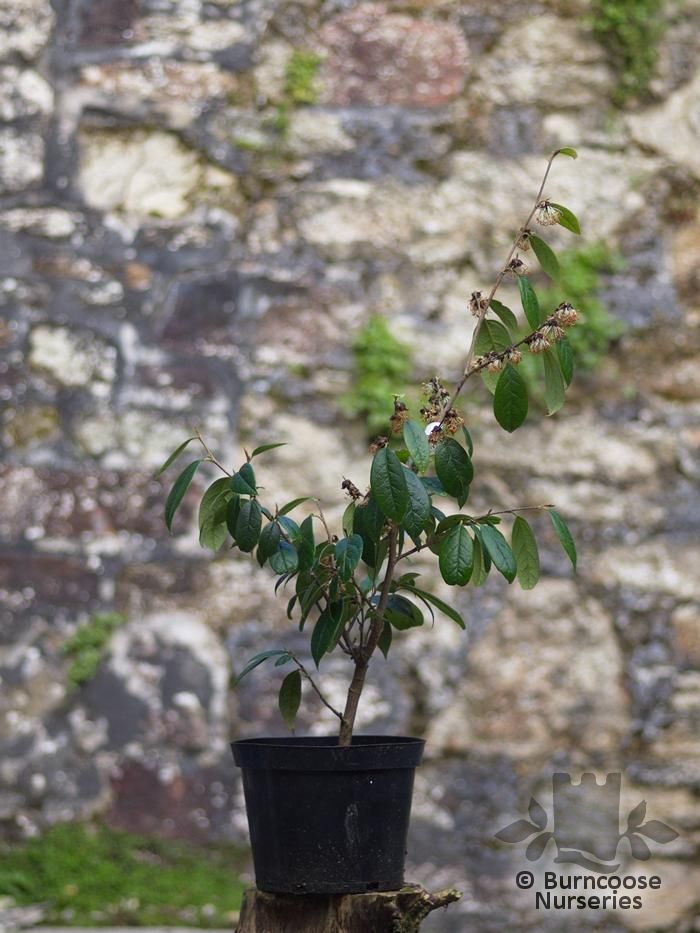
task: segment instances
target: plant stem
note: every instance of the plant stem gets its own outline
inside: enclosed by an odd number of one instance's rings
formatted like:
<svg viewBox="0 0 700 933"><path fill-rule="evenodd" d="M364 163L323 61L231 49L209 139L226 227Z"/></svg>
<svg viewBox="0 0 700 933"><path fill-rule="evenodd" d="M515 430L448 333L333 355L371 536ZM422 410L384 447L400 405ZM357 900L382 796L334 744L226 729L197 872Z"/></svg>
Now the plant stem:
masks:
<svg viewBox="0 0 700 933"><path fill-rule="evenodd" d="M379 601L372 619L366 643L361 648L355 661L355 668L347 696L345 709L341 719L341 725L338 746L350 746L352 739L352 735L360 699L371 657L376 649L384 627L384 614L388 601L398 556L397 552L398 528L392 523L389 535L389 542L387 566L381 589Z"/></svg>
<svg viewBox="0 0 700 933"><path fill-rule="evenodd" d="M316 693L324 705L342 722L343 718L343 714L332 706L326 699L323 694L306 668L292 652L288 652L291 659L296 665L309 682Z"/></svg>

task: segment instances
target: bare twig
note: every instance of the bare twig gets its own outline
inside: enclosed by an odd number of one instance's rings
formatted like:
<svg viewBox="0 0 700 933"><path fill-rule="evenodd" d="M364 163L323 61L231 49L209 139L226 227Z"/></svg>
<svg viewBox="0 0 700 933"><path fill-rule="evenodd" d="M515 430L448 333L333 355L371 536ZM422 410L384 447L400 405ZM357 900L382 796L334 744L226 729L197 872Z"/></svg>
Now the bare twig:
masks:
<svg viewBox="0 0 700 933"><path fill-rule="evenodd" d="M288 651L290 658L296 665L309 682L316 693L324 705L342 722L343 718L342 713L334 708L327 700L304 665L296 656L293 652Z"/></svg>

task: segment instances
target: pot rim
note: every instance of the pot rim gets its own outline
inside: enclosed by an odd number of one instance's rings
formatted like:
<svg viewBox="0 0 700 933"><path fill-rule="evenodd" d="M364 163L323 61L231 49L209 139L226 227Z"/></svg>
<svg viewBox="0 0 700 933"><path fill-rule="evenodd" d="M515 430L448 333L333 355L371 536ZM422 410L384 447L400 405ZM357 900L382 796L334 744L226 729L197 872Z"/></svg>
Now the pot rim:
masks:
<svg viewBox="0 0 700 933"><path fill-rule="evenodd" d="M240 739L231 743L235 764L245 769L305 771L360 771L414 768L420 764L425 744L425 739L411 736L364 735L354 735L351 746L340 747L337 743L337 736L302 736L264 737Z"/></svg>

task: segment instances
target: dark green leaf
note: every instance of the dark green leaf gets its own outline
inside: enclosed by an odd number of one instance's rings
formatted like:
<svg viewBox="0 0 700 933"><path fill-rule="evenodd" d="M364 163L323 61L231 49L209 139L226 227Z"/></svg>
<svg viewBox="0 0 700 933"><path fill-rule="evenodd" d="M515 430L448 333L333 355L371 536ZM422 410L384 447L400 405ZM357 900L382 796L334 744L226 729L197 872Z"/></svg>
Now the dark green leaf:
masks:
<svg viewBox="0 0 700 933"><path fill-rule="evenodd" d="M377 547L385 520L384 516L373 497L370 497L367 502L357 506L355 511L353 524L354 532L361 536L364 544L362 558L368 566L375 567L379 555Z"/></svg>
<svg viewBox="0 0 700 933"><path fill-rule="evenodd" d="M563 205L550 202L552 207L559 213L558 223L566 229L578 235L582 234L579 222L575 214Z"/></svg>
<svg viewBox="0 0 700 933"><path fill-rule="evenodd" d="M218 516L223 512L223 517L219 517L219 521L224 520L227 500L233 495L230 489L230 480L227 476L217 480L208 487L203 496L199 508L198 523L200 530L211 515L214 514Z"/></svg>
<svg viewBox="0 0 700 933"><path fill-rule="evenodd" d="M242 552L251 552L257 544L261 529L262 515L259 505L256 500L247 500L242 504L236 521L234 539Z"/></svg>
<svg viewBox="0 0 700 933"><path fill-rule="evenodd" d="M353 524L356 505L355 501L351 501L346 508L342 516L341 525L343 532L348 536L353 533Z"/></svg>
<svg viewBox="0 0 700 933"><path fill-rule="evenodd" d="M413 593L420 598L431 604L441 612L457 624L461 629L466 629L466 625L463 619L459 613L442 600L430 592L420 589L411 583L403 582L400 587Z"/></svg>
<svg viewBox="0 0 700 933"><path fill-rule="evenodd" d="M404 468L396 455L388 447L384 447L375 454L371 467L370 478L372 493L379 507L387 517L398 522L403 518L408 502L408 492Z"/></svg>
<svg viewBox="0 0 700 933"><path fill-rule="evenodd" d="M297 669L291 672L285 677L279 690L278 701L280 712L285 723L289 729L293 731L294 723L300 706L302 686L301 677L301 671Z"/></svg>
<svg viewBox="0 0 700 933"><path fill-rule="evenodd" d="M290 661L291 659L290 655L286 652L278 658L275 662L274 667L278 667L282 666Z"/></svg>
<svg viewBox="0 0 700 933"><path fill-rule="evenodd" d="M450 531L440 549L439 560L440 572L444 581L450 585L464 586L469 582L473 569L473 542L471 536L463 524L458 524Z"/></svg>
<svg viewBox="0 0 700 933"><path fill-rule="evenodd" d="M284 516L298 506L303 503L310 500L313 497L300 497L292 500L282 507L278 512L278 516Z"/></svg>
<svg viewBox="0 0 700 933"><path fill-rule="evenodd" d="M526 276L518 276L518 283L522 306L527 320L530 326L533 330L537 329L540 324L544 320L535 291Z"/></svg>
<svg viewBox="0 0 700 933"><path fill-rule="evenodd" d="M552 279L558 279L560 275L560 269L558 260L554 252L544 240L535 234L531 234L529 238L530 243L544 272Z"/></svg>
<svg viewBox="0 0 700 933"><path fill-rule="evenodd" d="M536 539L528 522L522 516L517 516L514 522L512 532L512 546L517 568L517 575L519 583L524 590L528 590L534 588L540 578L540 566L538 549Z"/></svg>
<svg viewBox="0 0 700 933"><path fill-rule="evenodd" d="M436 477L428 476L419 478L422 484L423 484L430 495L435 495L445 497L449 495L438 478Z"/></svg>
<svg viewBox="0 0 700 933"><path fill-rule="evenodd" d="M421 627L424 623L424 619L420 610L416 605L406 598L396 594L392 594L388 599L384 615L385 622L387 621L396 629L402 631L415 627Z"/></svg>
<svg viewBox="0 0 700 933"><path fill-rule="evenodd" d="M561 408L565 400L566 386L560 363L558 354L555 348L549 347L542 355L545 378L545 397L549 415L553 414Z"/></svg>
<svg viewBox="0 0 700 933"><path fill-rule="evenodd" d="M240 513L241 505L241 500L239 495L233 495L227 506L226 519L227 528L235 542L235 529L237 520Z"/></svg>
<svg viewBox="0 0 700 933"><path fill-rule="evenodd" d="M335 558L340 578L346 581L350 579L361 558L363 550L363 540L361 536L357 534L339 540L336 545Z"/></svg>
<svg viewBox="0 0 700 933"><path fill-rule="evenodd" d="M271 522L262 529L259 539L257 553L257 560L262 567L267 559L278 550L281 539L281 530L278 522ZM281 573L286 571L279 570L275 572Z"/></svg>
<svg viewBox="0 0 700 933"><path fill-rule="evenodd" d="M233 685L237 686L245 676L265 661L273 657L288 655L287 651L279 649L268 649L254 656L247 664L235 680Z"/></svg>
<svg viewBox="0 0 700 933"><path fill-rule="evenodd" d="M406 469L406 480L409 497L408 506L402 522L404 528L413 539L417 539L426 526L431 514L431 505L430 498L424 485L416 474Z"/></svg>
<svg viewBox="0 0 700 933"><path fill-rule="evenodd" d="M383 625L382 631L378 641L378 646L385 659L389 656L388 655L392 641L392 626L386 620Z"/></svg>
<svg viewBox="0 0 700 933"><path fill-rule="evenodd" d="M281 443L273 443L262 445L254 449L250 456L251 459L263 453L273 449L281 447L286 445L285 443Z"/></svg>
<svg viewBox="0 0 700 933"><path fill-rule="evenodd" d="M475 354L480 355L485 355L491 352L501 352L512 345L512 340L507 330L500 322L486 318L482 324L475 345ZM492 394L495 390L498 376L489 372L484 368L480 373L482 380Z"/></svg>
<svg viewBox="0 0 700 933"><path fill-rule="evenodd" d="M275 573L280 574L294 573L298 569L299 560L297 552L293 545L286 541L281 540L277 549L269 558L269 562L270 566Z"/></svg>
<svg viewBox="0 0 700 933"><path fill-rule="evenodd" d="M165 520L168 530L172 532L172 523L174 516L203 459L198 459L189 464L177 478L167 498L165 508Z"/></svg>
<svg viewBox="0 0 700 933"><path fill-rule="evenodd" d="M572 147L564 147L557 150L556 155L564 155L568 156L573 159L576 159L578 156L577 150Z"/></svg>
<svg viewBox="0 0 700 933"><path fill-rule="evenodd" d="M474 473L473 466L468 454L460 444L452 438L447 438L438 444L435 454L435 466L438 477L442 485L447 492L458 499L460 507L466 499Z"/></svg>
<svg viewBox="0 0 700 933"><path fill-rule="evenodd" d="M158 470L154 473L154 478L162 474L184 451L192 440L196 440L196 435L187 439L174 450Z"/></svg>
<svg viewBox="0 0 700 933"><path fill-rule="evenodd" d="M249 463L245 463L241 468L231 479L231 489L238 494L253 496L257 493L254 470Z"/></svg>
<svg viewBox="0 0 700 933"><path fill-rule="evenodd" d="M525 421L528 410L528 397L526 383L514 366L508 363L502 371L498 380L494 397L494 414L500 426L509 432L513 432Z"/></svg>
<svg viewBox="0 0 700 933"><path fill-rule="evenodd" d="M301 535L300 526L292 519L287 516L278 516L278 521L283 531L284 536L292 543L296 544L300 541Z"/></svg>
<svg viewBox="0 0 700 933"><path fill-rule="evenodd" d="M471 435L467 427L463 426L462 430L464 438L465 438L466 448L470 458L473 456L473 451L474 447Z"/></svg>
<svg viewBox="0 0 700 933"><path fill-rule="evenodd" d="M470 516L457 513L442 518L439 522L435 531L437 535L441 535L461 523L468 523L473 520Z"/></svg>
<svg viewBox="0 0 700 933"><path fill-rule="evenodd" d="M518 328L517 318L511 309L495 298L490 301L490 307L497 315L508 330L512 333L516 332Z"/></svg>
<svg viewBox="0 0 700 933"><path fill-rule="evenodd" d="M323 610L316 623L312 635L310 644L312 657L317 668L323 656L334 647L342 631L342 610L340 604L331 604Z"/></svg>
<svg viewBox="0 0 700 933"><path fill-rule="evenodd" d="M556 346L562 373L566 386L570 385L573 377L574 367L572 346L566 335L557 342Z"/></svg>
<svg viewBox="0 0 700 933"><path fill-rule="evenodd" d="M313 516L307 516L303 521L300 527L300 534L296 545L298 552L298 562L300 570L307 570L311 568L314 562L315 550L315 543L313 525Z"/></svg>
<svg viewBox="0 0 700 933"><path fill-rule="evenodd" d="M563 548L570 560L575 571L576 570L577 560L577 553L575 543L570 531L566 523L556 510L550 508L549 513L553 526Z"/></svg>
<svg viewBox="0 0 700 933"><path fill-rule="evenodd" d="M513 582L518 571L513 553L503 534L490 524L483 524L480 529L481 540L485 549L496 567L509 582Z"/></svg>
<svg viewBox="0 0 700 933"><path fill-rule="evenodd" d="M470 581L471 585L477 587L482 585L486 580L488 576L488 569L485 563L483 550L480 538L476 529L474 541L474 565L472 575Z"/></svg>
<svg viewBox="0 0 700 933"><path fill-rule="evenodd" d="M416 422L411 420L405 423L403 429L403 435L404 441L414 464L418 472L423 473L430 466L430 446L423 427Z"/></svg>

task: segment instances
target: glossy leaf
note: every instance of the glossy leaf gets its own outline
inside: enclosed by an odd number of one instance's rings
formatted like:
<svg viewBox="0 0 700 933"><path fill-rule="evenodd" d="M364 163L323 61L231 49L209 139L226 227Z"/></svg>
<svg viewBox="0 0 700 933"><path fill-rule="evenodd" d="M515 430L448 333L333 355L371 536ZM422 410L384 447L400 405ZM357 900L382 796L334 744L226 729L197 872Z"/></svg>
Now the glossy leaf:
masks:
<svg viewBox="0 0 700 933"><path fill-rule="evenodd" d="M443 579L448 585L464 586L469 582L473 569L473 539L463 524L459 524L450 531L440 549L439 560L439 568Z"/></svg>
<svg viewBox="0 0 700 933"><path fill-rule="evenodd" d="M242 503L235 525L234 539L240 550L247 553L252 551L257 544L261 530L262 518L260 507L256 500L250 499Z"/></svg>
<svg viewBox="0 0 700 933"><path fill-rule="evenodd" d="M575 571L577 564L577 553L575 543L567 524L557 511L553 509L549 509L549 514L555 531L565 552L569 558Z"/></svg>
<svg viewBox="0 0 700 933"><path fill-rule="evenodd" d="M513 365L507 364L500 374L496 388L493 405L494 414L500 426L510 433L520 427L527 417L528 409L528 396L526 382Z"/></svg>
<svg viewBox="0 0 700 933"><path fill-rule="evenodd" d="M519 583L524 590L528 590L534 588L540 578L540 564L537 543L529 523L522 516L517 516L514 522L512 532L512 547L517 567L517 575Z"/></svg>
<svg viewBox="0 0 700 933"><path fill-rule="evenodd" d="M289 673L284 679L280 688L278 698L279 709L283 719L288 728L293 731L295 720L300 706L302 689L302 684L301 671L298 669Z"/></svg>
<svg viewBox="0 0 700 933"><path fill-rule="evenodd" d="M431 516L431 505L430 498L424 485L416 474L407 469L405 475L409 497L408 505L402 522L403 526L411 537L416 540L424 529Z"/></svg>
<svg viewBox="0 0 700 933"><path fill-rule="evenodd" d="M412 460L417 470L422 473L430 466L430 446L424 428L415 421L410 420L403 425L403 438Z"/></svg>
<svg viewBox="0 0 700 933"><path fill-rule="evenodd" d="M475 533L474 544L474 565L472 575L470 581L471 585L477 587L482 585L486 580L488 576L488 570L485 564L484 554L480 538L477 529Z"/></svg>
<svg viewBox="0 0 700 933"><path fill-rule="evenodd" d="M251 658L243 670L234 681L234 686L237 686L245 676L265 661L273 657L278 657L284 655L288 656L288 651L280 649L268 649L258 654Z"/></svg>
<svg viewBox="0 0 700 933"><path fill-rule="evenodd" d="M339 604L332 604L323 610L316 623L312 634L310 647L313 660L317 669L323 656L334 647L342 631L342 615Z"/></svg>
<svg viewBox="0 0 700 933"><path fill-rule="evenodd" d="M384 617L393 627L400 631L424 625L424 619L420 610L416 605L406 598L396 594L392 594L387 601Z"/></svg>
<svg viewBox="0 0 700 933"><path fill-rule="evenodd" d="M558 222L561 226L578 235L582 234L578 219L574 213L563 205L550 202L552 207L558 212L559 216Z"/></svg>
<svg viewBox="0 0 700 933"><path fill-rule="evenodd" d="M578 158L578 154L576 149L572 147L564 147L557 150L556 155L565 155L573 159Z"/></svg>
<svg viewBox="0 0 700 933"><path fill-rule="evenodd" d="M499 318L511 334L516 332L518 328L518 321L511 309L497 299L493 298L490 303L490 307Z"/></svg>
<svg viewBox="0 0 700 933"><path fill-rule="evenodd" d="M194 461L185 468L176 480L167 498L165 508L165 520L168 530L172 532L172 521L202 461L202 458Z"/></svg>
<svg viewBox="0 0 700 933"><path fill-rule="evenodd" d="M435 454L435 469L442 486L451 495L457 498L460 508L468 496L469 487L474 475L473 466L468 454L460 444L452 438L447 438L438 444Z"/></svg>
<svg viewBox="0 0 700 933"><path fill-rule="evenodd" d="M556 343L556 348L562 373L566 386L570 385L573 377L574 369L573 353L570 341L565 335Z"/></svg>
<svg viewBox="0 0 700 933"><path fill-rule="evenodd" d="M278 512L278 516L284 516L301 504L308 501L313 497L306 497L302 497L296 498L285 504Z"/></svg>
<svg viewBox="0 0 700 933"><path fill-rule="evenodd" d="M286 445L285 443L280 442L276 443L272 443L266 444L256 447L250 455L251 459L261 454L266 452Z"/></svg>
<svg viewBox="0 0 700 933"><path fill-rule="evenodd" d="M462 629L466 629L466 625L461 615L454 609L441 599L429 592L414 586L413 583L403 582L400 587L407 590L433 606L457 624Z"/></svg>
<svg viewBox="0 0 700 933"><path fill-rule="evenodd" d="M286 574L293 573L298 569L299 561L298 553L293 545L286 541L281 540L277 549L269 558L269 564L273 571L278 574Z"/></svg>
<svg viewBox="0 0 700 933"><path fill-rule="evenodd" d="M408 505L408 492L404 468L396 455L388 447L384 447L375 454L370 471L370 482L372 493L385 516L397 522L401 521Z"/></svg>
<svg viewBox="0 0 700 933"><path fill-rule="evenodd" d="M303 521L300 527L300 533L296 545L298 553L298 565L300 570L308 570L313 566L315 553L315 543L313 525L313 516L307 516Z"/></svg>
<svg viewBox="0 0 700 933"><path fill-rule="evenodd" d="M161 466L154 474L154 478L160 476L172 463L176 461L185 450L191 442L191 441L196 439L196 435L186 439L186 440L175 449Z"/></svg>
<svg viewBox="0 0 700 933"><path fill-rule="evenodd" d="M355 501L351 501L346 508L342 516L341 525L343 531L345 535L350 536L353 532L354 515L356 507Z"/></svg>
<svg viewBox="0 0 700 933"><path fill-rule="evenodd" d="M548 413L553 415L561 408L565 400L566 385L556 348L551 347L542 353L545 378L545 396Z"/></svg>
<svg viewBox="0 0 700 933"><path fill-rule="evenodd" d="M521 302L528 323L533 330L537 329L544 319L541 312L537 296L532 286L527 277L519 275L518 280Z"/></svg>
<svg viewBox="0 0 700 933"><path fill-rule="evenodd" d="M235 493L245 495L252 496L256 495L257 491L254 471L249 463L245 463L237 473L230 480L231 488Z"/></svg>
<svg viewBox="0 0 700 933"><path fill-rule="evenodd" d="M257 556L258 563L262 566L268 559L273 554L278 550L281 539L281 530L278 522L271 522L264 527L261 532L258 543ZM285 572L280 570L278 573Z"/></svg>
<svg viewBox="0 0 700 933"><path fill-rule="evenodd" d="M555 254L549 245L541 238L535 234L531 234L529 239L533 250L544 272L552 279L558 279L560 275L560 270L559 263Z"/></svg>
<svg viewBox="0 0 700 933"><path fill-rule="evenodd" d="M361 558L363 550L363 540L361 536L357 534L353 534L352 536L341 539L336 543L335 558L340 578L346 581L350 579Z"/></svg>
<svg viewBox="0 0 700 933"><path fill-rule="evenodd" d="M489 524L483 524L480 528L480 536L485 549L496 567L510 583L516 578L517 568L514 556L509 544L499 530Z"/></svg>
<svg viewBox="0 0 700 933"><path fill-rule="evenodd" d="M388 654L392 643L393 632L391 624L386 620L383 625L382 631L378 641L378 647L385 659L388 658Z"/></svg>
<svg viewBox="0 0 700 933"><path fill-rule="evenodd" d="M419 478L422 484L423 484L430 495L435 495L445 497L449 495L438 478L436 477L428 476Z"/></svg>
<svg viewBox="0 0 700 933"><path fill-rule="evenodd" d="M227 504L226 521L228 530L235 542L235 532L236 524L241 507L241 497L234 494Z"/></svg>
<svg viewBox="0 0 700 933"><path fill-rule="evenodd" d="M363 541L363 549L362 558L368 566L374 567L378 557L378 544L385 521L385 517L372 496L366 502L356 507L353 524L354 532L360 535Z"/></svg>
<svg viewBox="0 0 700 933"><path fill-rule="evenodd" d="M213 513L219 513L222 508L225 514L225 505L232 493L230 487L230 480L227 476L217 480L210 485L205 492L200 502L198 518L198 524L200 529Z"/></svg>

